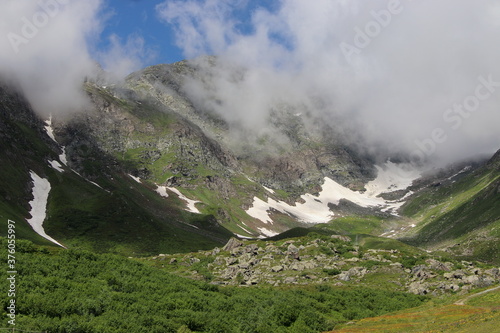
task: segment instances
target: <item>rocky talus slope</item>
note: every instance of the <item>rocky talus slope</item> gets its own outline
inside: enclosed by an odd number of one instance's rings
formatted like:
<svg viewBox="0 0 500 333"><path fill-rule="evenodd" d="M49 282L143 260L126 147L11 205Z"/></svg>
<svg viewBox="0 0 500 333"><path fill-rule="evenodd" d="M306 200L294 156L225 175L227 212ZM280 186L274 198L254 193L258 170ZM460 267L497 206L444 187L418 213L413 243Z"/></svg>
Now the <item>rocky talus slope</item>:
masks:
<svg viewBox="0 0 500 333"><path fill-rule="evenodd" d="M367 286L377 288L386 288L390 290L401 290L422 295L430 294L435 295L460 292L465 293L473 289L485 287L500 283L500 271L498 267L485 265L477 262L459 261L434 255L405 247L398 249L369 249L362 245L356 245L356 241L347 236L335 235L327 236L311 235L302 238L279 241L241 241L233 238L222 248L184 255L161 255L146 259L154 264L167 270L196 279L203 279L217 285L240 285L244 286L261 285L292 285L329 284L336 286Z"/></svg>

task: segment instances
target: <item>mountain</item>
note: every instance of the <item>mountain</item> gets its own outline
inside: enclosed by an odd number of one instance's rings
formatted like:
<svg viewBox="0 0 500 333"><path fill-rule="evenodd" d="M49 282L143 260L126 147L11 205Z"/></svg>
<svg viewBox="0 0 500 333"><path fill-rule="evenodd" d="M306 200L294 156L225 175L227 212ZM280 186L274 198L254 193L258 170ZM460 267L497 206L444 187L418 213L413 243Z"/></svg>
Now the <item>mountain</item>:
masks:
<svg viewBox="0 0 500 333"><path fill-rule="evenodd" d="M232 234L218 224L212 216L188 213L184 209L185 203L174 195L165 199L144 184L140 184L126 174L116 159L99 149L91 137L92 132L87 130L89 123L80 122L76 126L72 121L60 132L53 133L52 121L40 119L20 94L4 86L0 88L1 111L0 132L1 146L0 163L3 167L0 176L2 200L0 207L0 215L5 228L2 234L6 233L7 218L16 222L16 236L45 244L51 243L33 230L41 225L50 238L68 247L81 247L95 250L128 254L137 254L165 251L186 251L196 249L206 249L226 242ZM27 218L32 222L33 228L27 223ZM83 119L92 119L83 115Z"/></svg>
<svg viewBox="0 0 500 333"><path fill-rule="evenodd" d="M211 90L215 76L210 65L216 59L208 57L194 61L148 67L131 75L121 84L106 83L104 74L97 80L86 80L81 87L91 103L81 112L69 114L55 114L49 118L40 118L18 90L5 84L1 88L0 127L2 172L0 178L3 201L0 208L3 224L8 219L19 221L18 236L41 244L54 243L65 246L134 255L204 250L225 244L234 235L244 238L265 238L322 223L339 233L360 232L397 238L419 246L431 246L465 238L482 228L490 228L498 219L499 213L494 203L498 200L498 153L487 163L473 162L469 165L455 165L435 173L427 173L403 157L378 156L364 152L344 136L340 126L313 116L305 106L280 101L273 105L269 117L257 127L226 118L216 109L221 102ZM237 81L243 70L235 67L230 74ZM447 208L435 213L436 202Z"/></svg>

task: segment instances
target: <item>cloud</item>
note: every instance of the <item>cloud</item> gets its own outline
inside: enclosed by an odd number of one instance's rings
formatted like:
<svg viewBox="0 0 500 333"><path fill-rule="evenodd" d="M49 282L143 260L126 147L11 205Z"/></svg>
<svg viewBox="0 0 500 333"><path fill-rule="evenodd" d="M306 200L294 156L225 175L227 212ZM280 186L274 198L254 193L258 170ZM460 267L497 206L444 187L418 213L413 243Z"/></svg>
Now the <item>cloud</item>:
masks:
<svg viewBox="0 0 500 333"><path fill-rule="evenodd" d="M106 68L121 74L140 67L144 50L140 37L131 37L123 44L115 37L111 37L111 47L105 52L97 52L95 47L100 39L103 27L110 14L106 9L102 0L75 1L71 0L51 0L29 1L4 0L0 5L0 77L4 80L8 80L21 87L34 109L45 116L52 114L63 114L81 109L86 106L87 100L82 90L84 78L94 75L97 67L96 61L103 61ZM135 46L140 50L128 54ZM112 56L115 62L109 61Z"/></svg>
<svg viewBox="0 0 500 333"><path fill-rule="evenodd" d="M178 43L188 58L209 54L217 55L220 60L215 68L206 67L213 77L213 85L208 89L191 82L188 87L190 92L231 121L241 120L253 126L266 122L274 105L284 101L309 111L333 124L341 124L347 141L349 132L361 133L366 149L373 151L405 152L417 159L438 156L448 161L481 152L493 152L500 147L499 113L500 97L500 68L497 63L500 56L499 1L475 2L464 0L421 1L395 0L384 1L320 0L309 2L298 0L281 1L278 8L254 8L249 21L242 22L241 10L249 2L239 2L235 7L229 1L201 0L180 1L168 0L157 7L158 15L175 29ZM471 104L482 79L492 81L490 94L476 105ZM234 74L235 65L246 68L236 80ZM459 113L456 105L467 106L470 111Z"/></svg>
<svg viewBox="0 0 500 333"><path fill-rule="evenodd" d="M137 34L129 35L124 44L117 34L112 34L109 38L109 48L103 52L98 52L96 57L104 68L111 73L116 80L123 78L132 72L141 68L145 62L149 62L156 57L156 53L146 47L143 37Z"/></svg>

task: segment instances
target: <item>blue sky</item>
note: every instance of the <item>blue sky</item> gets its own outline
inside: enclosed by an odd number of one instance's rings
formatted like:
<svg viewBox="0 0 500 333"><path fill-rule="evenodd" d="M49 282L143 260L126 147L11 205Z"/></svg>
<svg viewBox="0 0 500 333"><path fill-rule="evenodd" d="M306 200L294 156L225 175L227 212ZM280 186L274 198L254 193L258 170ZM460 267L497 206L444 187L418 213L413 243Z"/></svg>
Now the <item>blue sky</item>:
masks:
<svg viewBox="0 0 500 333"><path fill-rule="evenodd" d="M98 48L102 49L109 46L109 36L116 34L123 43L131 35L138 36L143 38L147 49L155 53L155 57L147 60L145 65L152 65L158 63L171 63L185 59L186 57L182 50L176 44L176 38L174 30L174 26L161 19L156 6L173 1L157 0L104 0L104 15L110 15L106 22ZM251 1L240 1L239 9L235 6L235 10L230 12L238 24L238 28L243 34L252 32L251 17L257 8L264 8L274 10L278 8L280 1L249 0ZM232 1L232 3L238 3L238 1Z"/></svg>
<svg viewBox="0 0 500 333"><path fill-rule="evenodd" d="M103 32L100 47L105 47L108 42L107 37L113 34L118 35L122 40L126 40L129 35L137 35L143 38L147 47L156 52L158 58L150 60L150 62L163 63L172 63L183 59L184 57L181 50L175 45L175 36L171 28L166 24L160 20L155 9L157 5L163 2L162 0L106 0L106 12L111 12L112 16L108 19ZM146 65L153 65L151 63Z"/></svg>

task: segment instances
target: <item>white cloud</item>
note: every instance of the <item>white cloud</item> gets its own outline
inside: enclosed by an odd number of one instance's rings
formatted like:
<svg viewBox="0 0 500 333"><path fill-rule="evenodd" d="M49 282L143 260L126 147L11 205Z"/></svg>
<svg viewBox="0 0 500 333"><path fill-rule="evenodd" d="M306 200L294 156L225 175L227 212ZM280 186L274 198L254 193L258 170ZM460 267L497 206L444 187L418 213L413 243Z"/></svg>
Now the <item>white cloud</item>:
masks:
<svg viewBox="0 0 500 333"><path fill-rule="evenodd" d="M495 92L455 129L443 117L446 110L474 93L480 76L491 76L495 82L500 82L500 68L497 64L500 57L498 21L499 1L473 2L465 0L420 1L398 0L385 1L327 0L308 1L296 0L281 1L278 9L272 12L262 8L252 14L251 29L239 31L240 8L235 8L227 1L168 1L156 7L160 16L176 29L178 43L189 59L204 54L216 54L223 60L212 72L214 84L210 92L203 95L201 86L191 82L189 88L192 95L198 95L206 106L208 96L216 96L217 104L211 106L230 120L242 119L253 126L266 121L273 103L287 101L309 108L317 115L326 115L331 123L342 122L345 132L354 131L361 132L371 148L383 147L395 151L412 152L419 146L415 143L430 138L433 129L442 128L448 139L435 145L439 155L449 159L483 151L491 152L500 147L499 122L500 89ZM246 67L247 71L236 82L230 69L235 64ZM347 57L341 47L342 43L357 47L358 52L351 57ZM361 37L359 31L369 36ZM366 46L360 44L364 37Z"/></svg>
<svg viewBox="0 0 500 333"><path fill-rule="evenodd" d="M102 0L77 1L73 0L51 0L29 1L3 0L0 5L0 79L14 82L21 87L34 109L44 115L66 113L80 109L86 105L86 98L81 88L85 77L93 75L96 69L95 60L104 60L109 69L118 71L122 75L128 70L141 68L141 57L146 53L139 37L131 37L123 46L117 38L111 40L111 46L108 52L99 53L99 58L95 59L95 48L107 18ZM140 46L139 51L134 51L129 56L130 50ZM110 57L114 58L114 64L109 61Z"/></svg>

